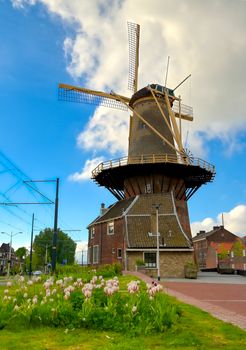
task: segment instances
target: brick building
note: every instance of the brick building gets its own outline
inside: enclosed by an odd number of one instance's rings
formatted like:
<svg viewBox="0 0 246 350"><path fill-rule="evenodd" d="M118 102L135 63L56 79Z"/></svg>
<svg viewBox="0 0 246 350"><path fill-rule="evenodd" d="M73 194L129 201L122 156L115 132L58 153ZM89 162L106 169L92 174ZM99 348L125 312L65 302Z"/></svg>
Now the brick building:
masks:
<svg viewBox="0 0 246 350"><path fill-rule="evenodd" d="M229 258L233 246L240 238L234 234L224 228L224 226L214 226L212 231L207 232L201 231L193 238L193 242L196 259L200 269L216 269L218 265L218 254L222 253L227 252Z"/></svg>
<svg viewBox="0 0 246 350"><path fill-rule="evenodd" d="M9 249L10 247L8 242L8 244L4 243L3 242L0 248L0 275L6 272L9 258ZM17 260L16 256L14 252L14 250L12 247L11 252L11 267L15 264Z"/></svg>
<svg viewBox="0 0 246 350"><path fill-rule="evenodd" d="M100 216L88 226L89 231L88 250L88 264L96 266L99 264L109 264L117 262L121 263L124 269L131 270L135 270L136 260L144 260L146 273L152 276L157 276L156 247L156 237L151 237L148 233L156 233L156 212L153 205L156 203L160 203L158 218L160 238L160 271L162 277L184 277L184 264L193 261L193 249L191 240L185 232L186 223L182 221L182 217L177 209L179 206L172 193L162 194L144 194L119 201L107 209L102 206Z"/></svg>

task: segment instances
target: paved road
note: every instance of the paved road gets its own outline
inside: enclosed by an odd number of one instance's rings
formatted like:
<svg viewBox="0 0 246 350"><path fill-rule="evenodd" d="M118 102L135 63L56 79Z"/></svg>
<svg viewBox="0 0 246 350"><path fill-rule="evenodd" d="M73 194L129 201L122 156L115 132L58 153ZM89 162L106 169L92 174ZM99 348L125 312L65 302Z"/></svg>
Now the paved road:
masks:
<svg viewBox="0 0 246 350"><path fill-rule="evenodd" d="M214 272L204 272L200 273L197 280L177 279L167 279L163 281L165 287L186 295L195 299L215 305L219 306L241 315L246 316L246 276L234 275L221 275Z"/></svg>

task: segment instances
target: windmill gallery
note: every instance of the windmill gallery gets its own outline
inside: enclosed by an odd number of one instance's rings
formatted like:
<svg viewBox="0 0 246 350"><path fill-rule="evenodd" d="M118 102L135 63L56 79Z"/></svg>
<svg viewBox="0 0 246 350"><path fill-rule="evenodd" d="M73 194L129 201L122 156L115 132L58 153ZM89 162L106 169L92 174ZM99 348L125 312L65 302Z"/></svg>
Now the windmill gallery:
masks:
<svg viewBox="0 0 246 350"><path fill-rule="evenodd" d="M88 227L89 231L88 250L88 263L92 265L107 264L117 262L121 263L126 270L134 270L137 262L142 261L148 275L162 277L183 277L185 264L193 262L194 254L192 243L187 201L203 184L213 181L215 174L215 167L205 161L194 157L183 147L181 133L182 121L193 121L192 108L181 104L181 97L176 97L174 91L182 84L184 80L173 89L157 84L151 84L138 90L139 42L140 28L138 24L128 23L129 46L130 56L128 88L134 93L130 98L113 93L107 93L63 84L59 84L59 96L60 100L94 104L131 111L130 122L128 156L99 164L92 172L92 179L100 186L104 186L117 198L117 202L107 208L102 204L100 214Z"/></svg>

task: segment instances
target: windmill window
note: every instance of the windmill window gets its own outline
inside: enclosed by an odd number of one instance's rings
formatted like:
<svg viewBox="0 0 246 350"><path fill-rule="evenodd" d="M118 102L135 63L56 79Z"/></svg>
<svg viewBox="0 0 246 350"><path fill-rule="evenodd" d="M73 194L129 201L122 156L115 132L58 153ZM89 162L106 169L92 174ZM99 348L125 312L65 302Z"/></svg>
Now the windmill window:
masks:
<svg viewBox="0 0 246 350"><path fill-rule="evenodd" d="M156 253L152 252L145 252L144 254L144 258L145 266L148 268L156 268L157 264L156 263Z"/></svg>
<svg viewBox="0 0 246 350"><path fill-rule="evenodd" d="M149 183L147 183L145 187L145 193L151 193L151 184Z"/></svg>
<svg viewBox="0 0 246 350"><path fill-rule="evenodd" d="M109 235L113 235L114 233L114 221L110 221L112 222L108 222L107 227L107 234Z"/></svg>

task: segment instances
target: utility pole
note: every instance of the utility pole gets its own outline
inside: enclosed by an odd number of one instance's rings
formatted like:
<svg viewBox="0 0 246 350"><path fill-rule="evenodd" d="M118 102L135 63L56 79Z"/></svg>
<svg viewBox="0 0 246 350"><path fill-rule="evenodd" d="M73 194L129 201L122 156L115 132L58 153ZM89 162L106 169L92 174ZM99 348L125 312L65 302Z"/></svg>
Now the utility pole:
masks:
<svg viewBox="0 0 246 350"><path fill-rule="evenodd" d="M59 178L57 178L56 181L56 191L55 206L54 225L53 239L52 248L52 272L54 273L56 269L57 250L57 232L58 214L58 204L59 186Z"/></svg>
<svg viewBox="0 0 246 350"><path fill-rule="evenodd" d="M48 244L46 244L45 247L45 275L47 272L47 268L48 254Z"/></svg>
<svg viewBox="0 0 246 350"><path fill-rule="evenodd" d="M160 237L159 230L159 210L160 204L158 204L155 206L156 212L156 229L157 245L157 273L158 271L157 276L158 281L160 281L160 260L159 243L159 235Z"/></svg>
<svg viewBox="0 0 246 350"><path fill-rule="evenodd" d="M156 213L156 233L150 232L147 234L151 237L156 237L156 255L157 273L157 278L159 282L160 280L160 249L159 239L160 235L159 230L159 209L161 205L162 204L153 204L153 207L155 207Z"/></svg>
<svg viewBox="0 0 246 350"><path fill-rule="evenodd" d="M29 273L30 278L32 274L32 257L33 243L33 239L34 223L34 212L32 215L32 222L31 237L30 252L30 258Z"/></svg>

